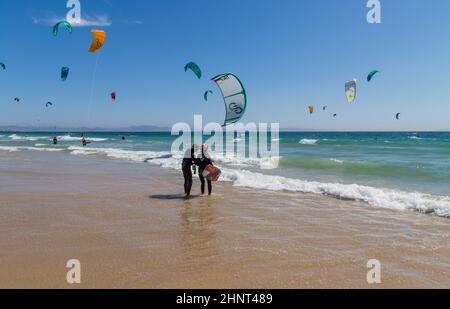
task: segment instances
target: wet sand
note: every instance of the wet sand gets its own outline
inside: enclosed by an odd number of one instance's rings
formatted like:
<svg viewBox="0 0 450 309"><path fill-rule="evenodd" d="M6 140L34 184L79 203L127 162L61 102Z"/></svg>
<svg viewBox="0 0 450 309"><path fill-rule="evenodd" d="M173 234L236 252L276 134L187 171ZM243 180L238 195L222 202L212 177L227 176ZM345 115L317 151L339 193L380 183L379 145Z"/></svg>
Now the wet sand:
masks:
<svg viewBox="0 0 450 309"><path fill-rule="evenodd" d="M80 157L62 153L18 152L12 153L0 152L0 288L296 288L450 288L450 220L418 213L375 208L363 203L310 194L264 191L234 187L229 183L215 184L213 197L195 197L186 201L182 196L182 178L179 173L148 164L141 164L98 157ZM75 286L67 285L65 263L70 259L80 259L82 270L82 284ZM368 259L379 259L382 266L382 285L369 285L366 280ZM199 182L195 178L194 193L199 193Z"/></svg>

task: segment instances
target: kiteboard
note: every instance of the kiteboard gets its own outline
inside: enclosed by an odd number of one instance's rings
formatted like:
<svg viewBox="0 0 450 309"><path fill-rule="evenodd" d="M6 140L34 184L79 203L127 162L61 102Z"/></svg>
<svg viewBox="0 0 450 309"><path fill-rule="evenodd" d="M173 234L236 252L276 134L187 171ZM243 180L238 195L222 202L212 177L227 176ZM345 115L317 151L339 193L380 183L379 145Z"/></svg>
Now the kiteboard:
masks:
<svg viewBox="0 0 450 309"><path fill-rule="evenodd" d="M221 174L222 173L220 169L212 165L207 165L204 170L202 174L206 179L213 181L218 181Z"/></svg>

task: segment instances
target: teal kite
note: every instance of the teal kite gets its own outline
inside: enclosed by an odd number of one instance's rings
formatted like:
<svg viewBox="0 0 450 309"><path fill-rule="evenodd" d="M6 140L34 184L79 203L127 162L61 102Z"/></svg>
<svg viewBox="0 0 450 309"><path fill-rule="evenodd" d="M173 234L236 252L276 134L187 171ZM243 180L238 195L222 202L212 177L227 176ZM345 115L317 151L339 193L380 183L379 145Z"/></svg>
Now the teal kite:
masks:
<svg viewBox="0 0 450 309"><path fill-rule="evenodd" d="M367 81L370 82L374 76L378 73L380 72L378 70L374 70L370 72L367 78Z"/></svg>
<svg viewBox="0 0 450 309"><path fill-rule="evenodd" d="M207 101L208 101L208 94L213 94L213 91L209 90L205 92L204 95L204 100Z"/></svg>
<svg viewBox="0 0 450 309"><path fill-rule="evenodd" d="M59 30L60 25L63 25L70 34L74 31L73 30L72 25L68 22L64 20L63 20L54 25L53 30L53 36L57 37Z"/></svg>
<svg viewBox="0 0 450 309"><path fill-rule="evenodd" d="M197 64L193 62L190 62L184 67L186 73L189 68L199 79L200 79L202 75L202 72L200 68Z"/></svg>
<svg viewBox="0 0 450 309"><path fill-rule="evenodd" d="M4 63L0 63L0 67L4 68L2 69L5 70L6 70L6 65Z"/></svg>
<svg viewBox="0 0 450 309"><path fill-rule="evenodd" d="M70 69L67 67L63 67L61 70L61 80L64 81L68 78L69 73Z"/></svg>

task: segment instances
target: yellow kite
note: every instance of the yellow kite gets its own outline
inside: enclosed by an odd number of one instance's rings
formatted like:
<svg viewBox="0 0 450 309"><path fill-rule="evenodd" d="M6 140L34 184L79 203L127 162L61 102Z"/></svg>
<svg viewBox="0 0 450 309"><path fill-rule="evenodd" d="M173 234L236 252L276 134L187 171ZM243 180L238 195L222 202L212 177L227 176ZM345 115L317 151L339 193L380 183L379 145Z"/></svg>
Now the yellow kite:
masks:
<svg viewBox="0 0 450 309"><path fill-rule="evenodd" d="M104 44L106 40L106 35L105 31L93 29L91 32L94 33L94 38L90 48L89 51L90 52L92 53L100 51Z"/></svg>
<svg viewBox="0 0 450 309"><path fill-rule="evenodd" d="M314 110L314 105L310 105L309 108L310 115L311 114L313 114Z"/></svg>

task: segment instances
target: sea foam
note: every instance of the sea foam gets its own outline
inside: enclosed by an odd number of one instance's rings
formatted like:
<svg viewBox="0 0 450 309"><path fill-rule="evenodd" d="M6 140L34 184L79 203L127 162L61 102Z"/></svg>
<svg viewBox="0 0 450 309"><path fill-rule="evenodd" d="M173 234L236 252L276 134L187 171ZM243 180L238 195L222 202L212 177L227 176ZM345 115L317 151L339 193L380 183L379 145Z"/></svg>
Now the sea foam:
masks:
<svg viewBox="0 0 450 309"><path fill-rule="evenodd" d="M63 141L74 141L81 142L82 137L77 137L69 135L65 135L63 136L57 136L58 140ZM109 139L107 138L91 138L87 137L88 141L97 142L101 142L106 141Z"/></svg>
<svg viewBox="0 0 450 309"><path fill-rule="evenodd" d="M399 210L412 210L424 213L450 218L450 197L446 196L439 196L415 192L408 192L360 185L356 184L324 183L264 174L241 169L227 167L222 169L222 180L232 182L234 186L275 191L284 191L310 193L330 196L341 199L345 199L365 202L371 206ZM93 148L69 147L73 154L102 154L112 158L132 160L138 162L146 162L166 168L179 170L181 166L182 153L173 156L166 152L138 151L125 150L110 148ZM213 157L216 162L223 163L233 161L229 158L220 158L217 160ZM256 165L256 161L252 162Z"/></svg>
<svg viewBox="0 0 450 309"><path fill-rule="evenodd" d="M303 139L299 141L299 144L306 145L312 145L316 144L318 140L314 139Z"/></svg>
<svg viewBox="0 0 450 309"><path fill-rule="evenodd" d="M23 150L35 151L48 152L60 152L64 150L65 149L55 148L42 148L34 147L16 146L12 147L6 146L0 146L0 150L11 152L15 152Z"/></svg>
<svg viewBox="0 0 450 309"><path fill-rule="evenodd" d="M22 136L15 134L14 134L7 136L11 139L17 141L34 141L50 139L50 137L44 136L36 136L30 137L26 136Z"/></svg>
<svg viewBox="0 0 450 309"><path fill-rule="evenodd" d="M413 210L423 213L427 213L450 218L450 197L446 196L438 196L414 192L406 192L360 185L356 184L324 183L269 175L241 170L231 170L225 169L223 175L223 179L231 181L236 186L248 187L253 188L277 191L285 191L311 193L332 196L341 199L346 199L365 202L370 205L377 207L401 210Z"/></svg>

